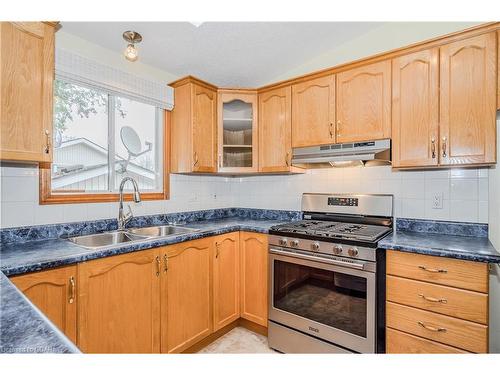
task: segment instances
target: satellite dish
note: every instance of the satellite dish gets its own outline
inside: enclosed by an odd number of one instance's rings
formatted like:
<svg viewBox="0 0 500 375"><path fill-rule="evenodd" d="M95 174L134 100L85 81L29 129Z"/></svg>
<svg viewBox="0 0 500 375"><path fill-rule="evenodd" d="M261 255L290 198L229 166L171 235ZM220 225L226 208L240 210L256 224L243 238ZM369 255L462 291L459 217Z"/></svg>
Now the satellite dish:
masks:
<svg viewBox="0 0 500 375"><path fill-rule="evenodd" d="M125 173L129 164L131 160L152 150L152 143L145 141L146 149L142 151L142 147L140 138L136 131L130 126L123 126L120 131L120 137L122 142L128 153L127 160L120 162L121 168L117 173Z"/></svg>
<svg viewBox="0 0 500 375"><path fill-rule="evenodd" d="M132 156L136 156L140 153L142 148L140 138L136 131L132 127L128 126L123 126L120 131L120 135L123 145Z"/></svg>

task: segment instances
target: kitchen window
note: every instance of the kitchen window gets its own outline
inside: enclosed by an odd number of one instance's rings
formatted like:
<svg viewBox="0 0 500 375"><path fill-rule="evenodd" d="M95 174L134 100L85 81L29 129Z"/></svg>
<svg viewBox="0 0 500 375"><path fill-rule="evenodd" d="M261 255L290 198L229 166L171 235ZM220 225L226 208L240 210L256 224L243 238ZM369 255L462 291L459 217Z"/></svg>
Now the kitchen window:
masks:
<svg viewBox="0 0 500 375"><path fill-rule="evenodd" d="M56 48L55 59L55 74L53 98L53 122L52 137L53 161L50 166L42 165L40 176L40 204L91 202L109 202L118 200L118 191L121 180L128 176L137 180L143 200L160 200L168 198L168 124L170 112L173 108L173 90L160 80L149 80L83 56L74 51ZM131 199L131 194L126 194L124 199ZM126 189L132 188L127 184Z"/></svg>
<svg viewBox="0 0 500 375"><path fill-rule="evenodd" d="M52 203L100 201L116 201L120 181L128 175L136 180L145 199L165 199L166 195L164 168L164 145L165 131L164 110L151 105L116 95L112 95L98 89L57 79L54 86L53 139L53 162L50 169L42 172L42 203Z"/></svg>

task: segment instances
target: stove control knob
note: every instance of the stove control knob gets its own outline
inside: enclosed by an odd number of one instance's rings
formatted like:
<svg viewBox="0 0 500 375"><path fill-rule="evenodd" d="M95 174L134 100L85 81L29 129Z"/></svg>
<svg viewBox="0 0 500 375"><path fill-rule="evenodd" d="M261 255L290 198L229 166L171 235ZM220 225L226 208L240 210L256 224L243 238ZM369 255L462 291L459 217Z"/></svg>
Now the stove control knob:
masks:
<svg viewBox="0 0 500 375"><path fill-rule="evenodd" d="M297 248L299 245L299 241L297 240L292 240L290 244L291 246Z"/></svg>
<svg viewBox="0 0 500 375"><path fill-rule="evenodd" d="M288 242L286 238L283 238L279 239L279 245L282 246L287 246L287 242Z"/></svg>
<svg viewBox="0 0 500 375"><path fill-rule="evenodd" d="M359 252L357 248L356 247L352 247L350 248L349 248L348 252L349 256L353 257L357 256Z"/></svg>
<svg viewBox="0 0 500 375"><path fill-rule="evenodd" d="M341 245L335 245L333 248L333 253L337 255L340 255L342 253L343 249Z"/></svg>
<svg viewBox="0 0 500 375"><path fill-rule="evenodd" d="M311 243L311 249L314 251L319 251L320 247L320 244L318 242L315 242Z"/></svg>

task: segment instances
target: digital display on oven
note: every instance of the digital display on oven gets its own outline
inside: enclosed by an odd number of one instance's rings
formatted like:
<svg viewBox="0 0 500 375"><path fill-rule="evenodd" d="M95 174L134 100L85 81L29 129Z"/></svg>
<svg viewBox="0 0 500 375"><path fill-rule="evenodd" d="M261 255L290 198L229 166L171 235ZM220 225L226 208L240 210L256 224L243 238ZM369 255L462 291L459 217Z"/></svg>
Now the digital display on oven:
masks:
<svg viewBox="0 0 500 375"><path fill-rule="evenodd" d="M329 197L328 200L328 205L331 206L358 206L358 198L337 197Z"/></svg>

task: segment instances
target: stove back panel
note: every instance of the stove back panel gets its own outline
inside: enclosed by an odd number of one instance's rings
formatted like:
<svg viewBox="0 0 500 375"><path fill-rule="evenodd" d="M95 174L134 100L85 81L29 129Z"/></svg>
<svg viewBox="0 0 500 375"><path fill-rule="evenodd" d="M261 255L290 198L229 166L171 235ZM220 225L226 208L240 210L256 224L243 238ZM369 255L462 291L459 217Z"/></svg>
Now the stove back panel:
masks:
<svg viewBox="0 0 500 375"><path fill-rule="evenodd" d="M381 217L393 217L393 195L377 194L344 194L308 193L304 193L302 197L302 212L331 213L329 214L348 215L372 216Z"/></svg>

